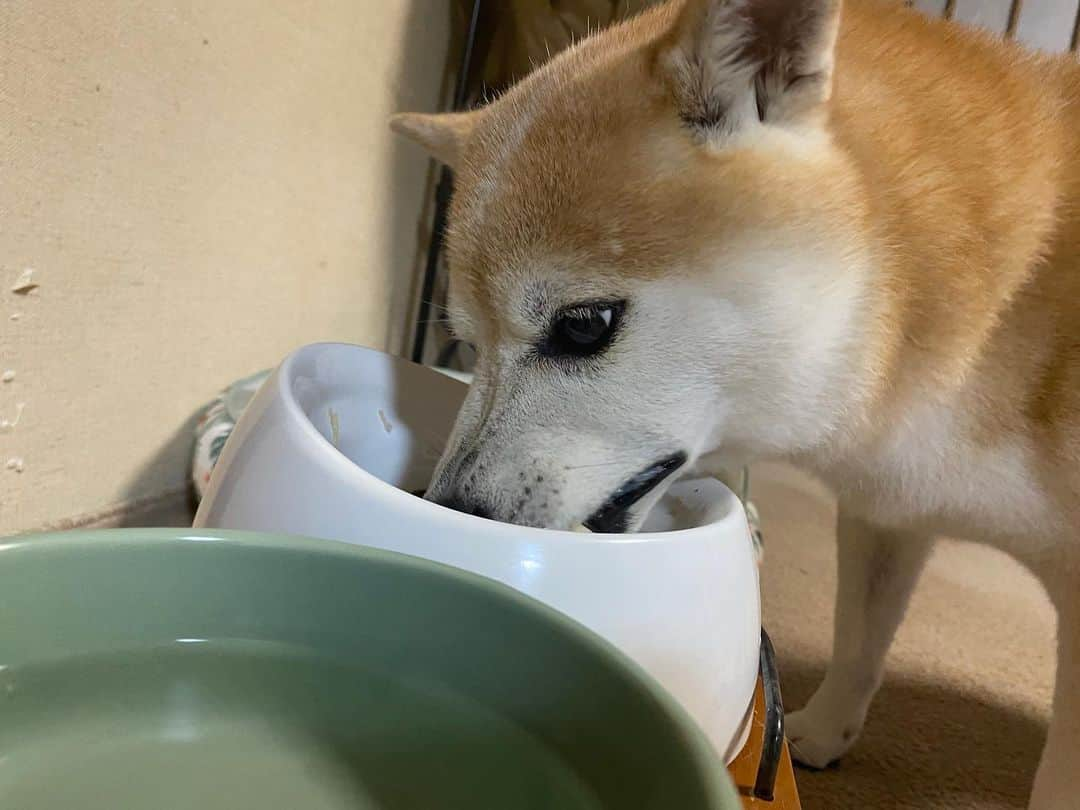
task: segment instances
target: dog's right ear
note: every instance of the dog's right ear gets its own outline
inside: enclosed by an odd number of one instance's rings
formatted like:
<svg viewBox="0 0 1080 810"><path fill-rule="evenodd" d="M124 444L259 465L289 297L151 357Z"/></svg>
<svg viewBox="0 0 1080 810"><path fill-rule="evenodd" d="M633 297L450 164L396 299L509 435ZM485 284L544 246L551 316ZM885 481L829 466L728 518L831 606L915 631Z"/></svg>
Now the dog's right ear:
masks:
<svg viewBox="0 0 1080 810"><path fill-rule="evenodd" d="M424 147L434 157L452 168L457 166L465 144L474 127L474 115L470 113L455 113L433 114L404 113L392 116L390 120L391 129L397 133L405 136Z"/></svg>
<svg viewBox="0 0 1080 810"><path fill-rule="evenodd" d="M835 43L839 26L842 0L686 0L670 33L660 44L659 63L676 96L682 118L708 137L736 132L752 123L798 125L819 120L831 93Z"/></svg>

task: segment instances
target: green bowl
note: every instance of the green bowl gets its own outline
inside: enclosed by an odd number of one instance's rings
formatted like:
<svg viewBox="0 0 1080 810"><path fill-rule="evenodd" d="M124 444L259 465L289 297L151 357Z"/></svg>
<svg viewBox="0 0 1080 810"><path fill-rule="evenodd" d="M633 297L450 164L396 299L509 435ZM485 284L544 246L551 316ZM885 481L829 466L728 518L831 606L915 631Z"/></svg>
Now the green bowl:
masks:
<svg viewBox="0 0 1080 810"><path fill-rule="evenodd" d="M736 810L740 805L721 762L690 720L658 686L606 643L560 614L491 581L405 556L329 542L261 535L137 530L28 537L0 545L0 807L22 810L100 809L418 810L597 810Z"/></svg>

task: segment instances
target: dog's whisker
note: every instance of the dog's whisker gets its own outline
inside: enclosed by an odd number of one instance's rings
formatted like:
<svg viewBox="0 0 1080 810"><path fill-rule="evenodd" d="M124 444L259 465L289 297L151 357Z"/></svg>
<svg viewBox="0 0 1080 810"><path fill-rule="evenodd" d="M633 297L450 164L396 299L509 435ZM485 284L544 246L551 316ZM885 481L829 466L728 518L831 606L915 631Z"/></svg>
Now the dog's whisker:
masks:
<svg viewBox="0 0 1080 810"><path fill-rule="evenodd" d="M592 468L596 468L613 466L625 464L626 460L619 459L608 461L589 464L565 466L563 471L569 471Z"/></svg>
<svg viewBox="0 0 1080 810"><path fill-rule="evenodd" d="M449 311L447 306L430 299L422 299L422 303L423 303L439 311L446 313L450 312Z"/></svg>

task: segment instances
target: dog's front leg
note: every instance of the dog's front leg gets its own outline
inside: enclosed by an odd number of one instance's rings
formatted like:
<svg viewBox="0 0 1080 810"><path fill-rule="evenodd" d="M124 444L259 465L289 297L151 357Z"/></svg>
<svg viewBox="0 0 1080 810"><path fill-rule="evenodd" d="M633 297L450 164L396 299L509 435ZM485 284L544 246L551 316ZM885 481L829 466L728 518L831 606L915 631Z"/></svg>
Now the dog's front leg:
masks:
<svg viewBox="0 0 1080 810"><path fill-rule="evenodd" d="M861 730L872 699L882 680L886 655L931 546L931 540L925 536L881 530L846 514L842 507L838 525L838 585L835 612L833 658L823 682L806 707L788 718L787 727L793 756L805 765L822 768L839 758L851 747Z"/></svg>
<svg viewBox="0 0 1080 810"><path fill-rule="evenodd" d="M1063 566L1064 571L1054 572L1045 579L1058 611L1058 653L1055 692L1049 732L1038 770L1030 803L1030 810L1071 810L1080 806L1080 782L1076 773L1080 766L1080 578L1073 567Z"/></svg>

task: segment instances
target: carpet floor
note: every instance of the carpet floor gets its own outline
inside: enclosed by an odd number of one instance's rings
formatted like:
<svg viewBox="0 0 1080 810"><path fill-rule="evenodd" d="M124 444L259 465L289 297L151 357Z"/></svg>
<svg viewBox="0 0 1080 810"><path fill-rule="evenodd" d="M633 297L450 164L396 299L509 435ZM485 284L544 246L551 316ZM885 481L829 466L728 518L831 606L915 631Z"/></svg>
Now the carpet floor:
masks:
<svg viewBox="0 0 1080 810"><path fill-rule="evenodd" d="M838 766L822 772L799 771L796 776L805 810L868 810L872 808L916 808L920 810L1024 808L1046 733L1054 667L1054 613L1040 585L1028 571L998 551L942 540L929 562L890 655L887 675L858 744ZM761 513L766 549L762 578L764 621L777 649L785 705L789 711L802 707L820 681L830 654L835 581L834 502L819 484L785 467L766 465L753 472L753 497Z"/></svg>

